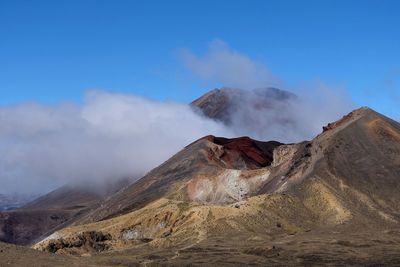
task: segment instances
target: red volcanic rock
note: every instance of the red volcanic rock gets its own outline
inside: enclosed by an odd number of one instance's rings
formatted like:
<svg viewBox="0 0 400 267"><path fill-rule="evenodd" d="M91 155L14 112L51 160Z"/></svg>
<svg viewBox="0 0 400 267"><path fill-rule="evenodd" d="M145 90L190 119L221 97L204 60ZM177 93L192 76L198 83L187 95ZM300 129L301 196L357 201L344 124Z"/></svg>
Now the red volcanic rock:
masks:
<svg viewBox="0 0 400 267"><path fill-rule="evenodd" d="M278 146L282 145L282 143L274 141L265 142L254 140L247 136L229 139L231 138L216 137L211 135L208 135L197 140L185 147L187 148L200 141L206 140L222 147L216 151L215 148L208 151L208 160L213 161L223 161L227 167L238 169L255 169L271 165L273 158L273 150Z"/></svg>
<svg viewBox="0 0 400 267"><path fill-rule="evenodd" d="M254 140L248 137L242 137L230 139L226 138L209 136L208 135L207 139L212 142L223 147L223 153L220 158L227 164L235 168L239 168L240 163L244 163L247 167L247 168L252 169L269 166L273 160L273 150L278 146L283 144L278 142L273 141L267 142L263 142Z"/></svg>

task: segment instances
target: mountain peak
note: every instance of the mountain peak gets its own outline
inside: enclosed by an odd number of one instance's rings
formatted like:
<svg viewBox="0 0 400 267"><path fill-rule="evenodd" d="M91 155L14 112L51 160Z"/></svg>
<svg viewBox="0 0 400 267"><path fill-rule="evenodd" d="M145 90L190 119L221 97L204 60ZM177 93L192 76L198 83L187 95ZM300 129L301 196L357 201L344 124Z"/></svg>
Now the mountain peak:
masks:
<svg viewBox="0 0 400 267"><path fill-rule="evenodd" d="M266 110L274 108L274 103L279 102L284 102L297 96L289 92L276 88L271 87L261 88L256 88L252 90L246 90L237 88L224 87L211 90L192 102L191 106L209 118L224 122L226 124L230 124L232 120L232 117L236 110L245 103L251 103L252 107L248 108L261 109L259 108L268 109Z"/></svg>
<svg viewBox="0 0 400 267"><path fill-rule="evenodd" d="M368 107L361 107L359 108L354 110L349 113L338 120L327 124L328 125L321 127L323 128L323 132L329 131L338 128L342 128L359 119L368 116L377 116L384 117L384 116L375 111Z"/></svg>

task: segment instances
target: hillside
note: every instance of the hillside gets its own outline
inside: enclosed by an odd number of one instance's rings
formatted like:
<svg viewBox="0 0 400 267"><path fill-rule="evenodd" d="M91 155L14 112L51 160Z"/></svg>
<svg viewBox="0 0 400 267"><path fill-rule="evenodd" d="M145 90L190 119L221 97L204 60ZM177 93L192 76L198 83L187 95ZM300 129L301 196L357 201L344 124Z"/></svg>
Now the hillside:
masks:
<svg viewBox="0 0 400 267"><path fill-rule="evenodd" d="M233 139L220 138L212 136L207 136L189 145L170 159L150 172L140 180L107 199L100 207L89 214L83 222L89 222L102 220L126 213L142 207L160 198L166 198L185 201L196 201L220 204L231 203L241 199L245 194L252 195L263 182L262 173L269 171L268 167L272 162L273 149L282 144L274 141L268 142L261 142L245 137Z"/></svg>
<svg viewBox="0 0 400 267"><path fill-rule="evenodd" d="M121 180L111 185L105 190L90 189L78 186L65 185L43 196L38 198L18 209L11 211L0 212L0 241L22 245L29 245L41 238L50 234L54 231L70 225L93 209L97 208L99 203L129 183L127 180Z"/></svg>
<svg viewBox="0 0 400 267"><path fill-rule="evenodd" d="M297 144L262 143L271 149L262 150L259 145L255 146L257 152L269 156L272 150L272 158L260 166L257 153L236 153L233 161L226 160L227 144L235 141L220 138L206 137L190 145L139 181L105 201L101 207L78 225L63 229L34 246L38 249L55 252L59 254L116 253L128 249L137 255L135 262L148 257L150 252L159 256L149 260L154 263L167 261L172 264L205 263L202 258L208 256L216 264L236 264L251 259L256 264L281 264L290 262L294 264L394 264L400 262L399 200L400 154L400 124L367 108L361 108L324 127L324 132L311 141ZM254 156L250 162L243 159L250 155Z"/></svg>

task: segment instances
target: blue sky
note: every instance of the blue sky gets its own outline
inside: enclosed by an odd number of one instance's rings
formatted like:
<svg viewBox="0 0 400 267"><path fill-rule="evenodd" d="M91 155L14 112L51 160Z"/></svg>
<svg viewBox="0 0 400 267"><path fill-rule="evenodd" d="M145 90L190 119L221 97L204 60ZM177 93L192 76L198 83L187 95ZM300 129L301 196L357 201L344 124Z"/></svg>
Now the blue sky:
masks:
<svg viewBox="0 0 400 267"><path fill-rule="evenodd" d="M203 55L212 41L217 39L222 40L236 51L266 65L268 70L285 82L285 87L289 89L305 82L319 80L335 88L344 88L358 106L367 105L391 117L400 118L400 56L400 1L381 0L337 1L281 1L221 1L110 1L93 0L65 1L13 1L1 0L0 8L0 104L5 105L33 101L52 104L67 101L81 102L87 89L97 89L141 95L152 99L188 102L220 83L202 80L185 67L180 58L180 49L189 49L194 55Z"/></svg>

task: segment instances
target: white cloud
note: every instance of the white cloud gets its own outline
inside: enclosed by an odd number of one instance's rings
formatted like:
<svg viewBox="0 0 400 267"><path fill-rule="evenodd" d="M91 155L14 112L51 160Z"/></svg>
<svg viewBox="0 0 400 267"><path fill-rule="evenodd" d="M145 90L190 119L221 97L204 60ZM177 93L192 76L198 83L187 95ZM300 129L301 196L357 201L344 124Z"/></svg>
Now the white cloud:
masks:
<svg viewBox="0 0 400 267"><path fill-rule="evenodd" d="M99 183L127 177L139 177L171 156L184 146L196 139L209 134L231 135L223 126L199 116L192 111L188 105L175 103L157 102L130 95L115 94L98 91L90 91L83 106L69 105L47 106L31 104L0 108L0 152L3 156L0 162L1 192L24 191L45 191L65 183Z"/></svg>
<svg viewBox="0 0 400 267"><path fill-rule="evenodd" d="M221 40L214 40L210 44L206 53L200 56L195 54L187 49L182 50L181 57L184 63L194 74L207 81L217 82L229 87L234 87L246 89L261 87L275 86L279 84L278 78L274 77L263 63L253 60L247 56L234 50Z"/></svg>

